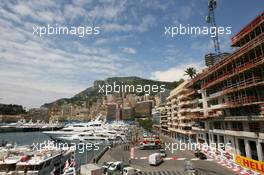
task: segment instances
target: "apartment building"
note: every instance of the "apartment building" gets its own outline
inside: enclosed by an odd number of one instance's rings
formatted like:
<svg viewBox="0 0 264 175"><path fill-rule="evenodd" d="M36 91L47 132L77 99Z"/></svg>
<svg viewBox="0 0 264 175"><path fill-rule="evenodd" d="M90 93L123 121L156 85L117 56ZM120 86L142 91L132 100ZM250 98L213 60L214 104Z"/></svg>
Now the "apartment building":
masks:
<svg viewBox="0 0 264 175"><path fill-rule="evenodd" d="M151 100L147 100L149 101L141 101L136 103L135 106L135 116L138 118L148 118L152 116L152 111L153 101Z"/></svg>
<svg viewBox="0 0 264 175"><path fill-rule="evenodd" d="M168 136L169 135L168 124L168 117L170 113L170 103L172 103L168 101L164 107L164 109L162 113L161 112L160 121L160 129L161 133Z"/></svg>
<svg viewBox="0 0 264 175"><path fill-rule="evenodd" d="M201 81L201 91L203 99L204 116L205 120L196 121L196 126L192 128L197 132L197 141L211 143L229 143L233 147L232 152L255 160L264 161L264 74L264 11L231 39L232 47L238 47L235 51L225 57L220 61L203 72L197 81Z"/></svg>
<svg viewBox="0 0 264 175"><path fill-rule="evenodd" d="M169 111L167 121L168 119L168 130L170 134L171 137L184 142L195 142L196 140L196 134L192 129L193 124L194 126L194 119L199 118L203 113L201 94L196 85L196 81L190 80L186 80L173 90L171 92L169 97L167 98Z"/></svg>
<svg viewBox="0 0 264 175"><path fill-rule="evenodd" d="M117 120L120 114L120 109L117 103L110 103L106 104L107 107L106 118L108 121Z"/></svg>

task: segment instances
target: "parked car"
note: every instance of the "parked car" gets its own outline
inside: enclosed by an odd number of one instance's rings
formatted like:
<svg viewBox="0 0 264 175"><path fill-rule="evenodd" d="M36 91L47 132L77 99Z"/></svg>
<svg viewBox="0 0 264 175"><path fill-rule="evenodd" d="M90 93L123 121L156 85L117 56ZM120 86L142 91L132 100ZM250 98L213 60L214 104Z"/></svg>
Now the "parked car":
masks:
<svg viewBox="0 0 264 175"><path fill-rule="evenodd" d="M163 161L163 159L160 153L154 153L150 155L148 159L149 164L152 165L156 165L154 166L161 164Z"/></svg>
<svg viewBox="0 0 264 175"><path fill-rule="evenodd" d="M151 143L141 143L139 148L142 150L147 150L156 149L160 149L161 147L161 145L159 144L157 144L153 142Z"/></svg>
<svg viewBox="0 0 264 175"><path fill-rule="evenodd" d="M104 175L107 171L107 169L115 162L104 162L104 165L102 167L104 170Z"/></svg>
<svg viewBox="0 0 264 175"><path fill-rule="evenodd" d="M188 175L195 175L196 173L196 171L194 167L193 166L192 162L190 161L185 161L184 167L184 171L187 172Z"/></svg>
<svg viewBox="0 0 264 175"><path fill-rule="evenodd" d="M207 159L207 157L204 153L199 150L194 153L195 157L196 157L203 160L206 159Z"/></svg>
<svg viewBox="0 0 264 175"><path fill-rule="evenodd" d="M109 175L113 175L113 174L117 175L121 175L123 171L123 170L125 167L129 167L129 165L124 163L125 162L119 161L112 163L107 170L107 174Z"/></svg>
<svg viewBox="0 0 264 175"><path fill-rule="evenodd" d="M164 158L167 157L167 155L164 149L160 149L161 158L162 157Z"/></svg>
<svg viewBox="0 0 264 175"><path fill-rule="evenodd" d="M141 173L140 169L138 169L131 167L125 167L123 170L123 175L142 175L142 171Z"/></svg>

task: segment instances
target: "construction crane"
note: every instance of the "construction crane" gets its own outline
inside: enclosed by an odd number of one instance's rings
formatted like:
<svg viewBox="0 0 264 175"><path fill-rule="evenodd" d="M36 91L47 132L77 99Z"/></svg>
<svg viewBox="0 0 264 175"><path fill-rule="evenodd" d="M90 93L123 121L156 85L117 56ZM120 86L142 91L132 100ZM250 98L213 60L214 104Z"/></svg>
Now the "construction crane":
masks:
<svg viewBox="0 0 264 175"><path fill-rule="evenodd" d="M208 0L208 16L206 16L206 22L211 24L211 27L214 27L217 31L215 18L214 11L216 8L217 4L216 0ZM215 31L216 35L213 38L214 47L216 55L220 56L220 47L218 37L218 33L219 32Z"/></svg>

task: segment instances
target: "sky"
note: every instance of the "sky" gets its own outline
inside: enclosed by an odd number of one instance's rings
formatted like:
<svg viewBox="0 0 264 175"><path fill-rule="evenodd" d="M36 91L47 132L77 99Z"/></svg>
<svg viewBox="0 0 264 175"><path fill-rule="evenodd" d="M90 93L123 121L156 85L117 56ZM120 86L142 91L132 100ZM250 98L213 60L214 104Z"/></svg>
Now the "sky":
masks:
<svg viewBox="0 0 264 175"><path fill-rule="evenodd" d="M92 85L93 81L115 76L138 76L155 80L174 81L184 78L184 70L188 67L194 67L200 71L204 68L204 54L214 51L212 39L209 35L178 35L174 37L165 34L165 27L182 25L199 26L209 26L205 21L205 17L208 13L207 0L95 0L47 0L43 1L23 0L0 0L0 103L13 104L21 104L27 108L38 107L45 103L53 101L57 99L70 97ZM236 48L230 48L230 38L264 10L264 1L256 0L218 0L218 5L215 13L217 26L231 27L232 34L219 36L220 40L220 47L222 52L232 52ZM44 26L49 25L58 25L70 27L87 26L98 26L101 34L82 37L74 35L47 35L40 37L34 34L34 26Z"/></svg>

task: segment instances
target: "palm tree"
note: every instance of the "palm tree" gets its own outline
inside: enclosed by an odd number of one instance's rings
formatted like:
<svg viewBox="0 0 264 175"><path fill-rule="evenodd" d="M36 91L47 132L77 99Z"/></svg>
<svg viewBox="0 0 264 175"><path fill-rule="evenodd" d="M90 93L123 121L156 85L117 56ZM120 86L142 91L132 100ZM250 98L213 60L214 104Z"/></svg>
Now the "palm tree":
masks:
<svg viewBox="0 0 264 175"><path fill-rule="evenodd" d="M197 73L196 69L192 67L188 67L185 71L185 74L183 75L187 75L192 79Z"/></svg>

